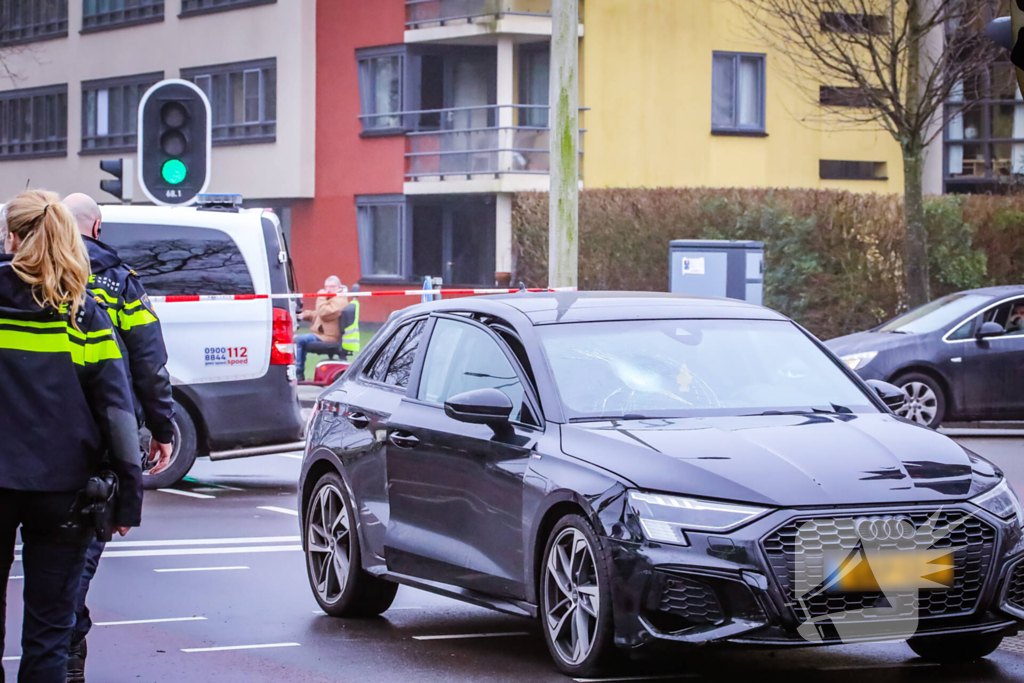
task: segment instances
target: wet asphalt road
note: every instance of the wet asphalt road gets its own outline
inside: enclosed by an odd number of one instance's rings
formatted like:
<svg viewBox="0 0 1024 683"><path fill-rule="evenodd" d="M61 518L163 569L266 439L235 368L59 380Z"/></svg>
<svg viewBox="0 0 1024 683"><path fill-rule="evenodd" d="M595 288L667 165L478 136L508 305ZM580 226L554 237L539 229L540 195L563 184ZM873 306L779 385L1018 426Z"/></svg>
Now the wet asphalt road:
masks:
<svg viewBox="0 0 1024 683"><path fill-rule="evenodd" d="M380 618L361 621L331 619L319 611L309 589L294 510L299 460L295 454L221 463L199 462L178 493L154 492L147 495L144 526L109 547L89 597L96 627L89 638L88 680L94 683L153 682L225 683L351 681L566 681L551 665L539 628L529 620L498 614L403 586L393 607ZM986 661L967 665L935 667L915 659L904 644L894 643L780 651L712 650L665 656L628 664L608 680L666 680L711 681L734 680L865 681L1024 681L1024 640L1012 639ZM1004 467L1019 491L1024 491L1024 439L970 439L963 442ZM17 668L21 613L19 579L9 584L8 639L3 665L11 681Z"/></svg>

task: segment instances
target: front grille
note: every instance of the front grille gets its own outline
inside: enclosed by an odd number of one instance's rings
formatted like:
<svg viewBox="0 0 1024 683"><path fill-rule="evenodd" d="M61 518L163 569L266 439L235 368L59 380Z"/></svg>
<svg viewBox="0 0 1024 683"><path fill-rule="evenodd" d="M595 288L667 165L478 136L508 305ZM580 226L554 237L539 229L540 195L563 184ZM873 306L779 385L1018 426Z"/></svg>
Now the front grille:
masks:
<svg viewBox="0 0 1024 683"><path fill-rule="evenodd" d="M1024 560L1015 566L1010 575L1006 595L1006 601L1019 609L1024 609Z"/></svg>
<svg viewBox="0 0 1024 683"><path fill-rule="evenodd" d="M823 558L826 551L853 551L861 542L854 523L861 515L794 520L769 534L762 543L772 570L788 601L793 615L801 621L828 615L836 622L850 616L844 612L853 611L861 618L888 619L941 617L968 614L974 609L992 564L996 537L995 529L979 518L971 516L945 537L940 534L950 523L960 520L964 513L956 510L944 510L939 512L903 512L897 516L909 518L918 531L912 539L879 542L879 548L886 550L919 550L958 547L954 554L954 585L947 589L929 589L897 594L894 605L880 592L825 592L804 599L802 605L797 599L823 582L825 570ZM855 612L864 608L895 608L882 615ZM934 514L934 526L922 528ZM1022 599L1024 599L1024 580L1022 580Z"/></svg>

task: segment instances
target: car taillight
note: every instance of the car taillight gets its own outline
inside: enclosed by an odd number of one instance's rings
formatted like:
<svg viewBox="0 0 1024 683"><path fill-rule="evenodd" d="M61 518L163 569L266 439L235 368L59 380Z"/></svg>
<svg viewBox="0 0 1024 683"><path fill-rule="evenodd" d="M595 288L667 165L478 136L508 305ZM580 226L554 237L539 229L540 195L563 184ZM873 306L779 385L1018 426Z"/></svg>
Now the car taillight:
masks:
<svg viewBox="0 0 1024 683"><path fill-rule="evenodd" d="M294 365L294 333L292 315L285 309L274 308L271 354L270 359L270 365Z"/></svg>

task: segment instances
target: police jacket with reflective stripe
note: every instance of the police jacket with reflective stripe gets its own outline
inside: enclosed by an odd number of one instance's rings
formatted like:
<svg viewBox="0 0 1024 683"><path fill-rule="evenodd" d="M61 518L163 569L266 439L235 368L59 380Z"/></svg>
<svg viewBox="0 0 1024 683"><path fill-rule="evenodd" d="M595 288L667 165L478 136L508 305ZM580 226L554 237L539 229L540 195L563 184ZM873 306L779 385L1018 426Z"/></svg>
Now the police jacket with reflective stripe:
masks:
<svg viewBox="0 0 1024 683"><path fill-rule="evenodd" d="M128 376L133 386L137 409L156 440L162 443L170 443L173 435L173 405L170 379L166 368L167 354L160 324L138 276L121 261L115 250L92 238L84 237L93 274L90 280L90 290L106 304L116 331L122 343Z"/></svg>
<svg viewBox="0 0 1024 683"><path fill-rule="evenodd" d="M98 302L87 296L73 324L69 314L42 308L34 302L31 289L12 269L9 256L0 256L0 449L0 489L47 492L75 492L84 488L89 478L106 466L116 473L120 483L115 522L119 526L136 526L141 522L142 484L138 436L130 388L109 316Z"/></svg>

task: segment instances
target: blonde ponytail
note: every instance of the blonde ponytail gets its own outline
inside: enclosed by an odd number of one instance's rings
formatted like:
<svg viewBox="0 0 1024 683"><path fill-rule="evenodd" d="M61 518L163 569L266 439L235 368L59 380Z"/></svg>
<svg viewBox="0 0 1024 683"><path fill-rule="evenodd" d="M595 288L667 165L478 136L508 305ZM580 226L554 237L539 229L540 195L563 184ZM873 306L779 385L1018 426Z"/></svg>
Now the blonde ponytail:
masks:
<svg viewBox="0 0 1024 683"><path fill-rule="evenodd" d="M20 243L12 261L12 268L23 281L32 286L33 296L38 305L59 310L64 306L71 313L72 321L83 302L90 274L89 258L72 213L60 200L57 194L42 190L29 190L20 194L6 206L6 219L9 232L20 239Z"/></svg>

